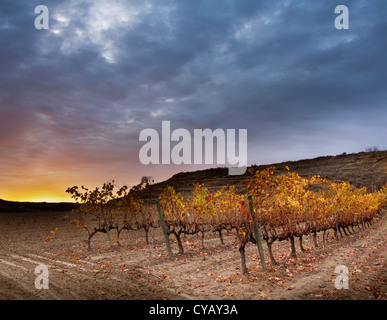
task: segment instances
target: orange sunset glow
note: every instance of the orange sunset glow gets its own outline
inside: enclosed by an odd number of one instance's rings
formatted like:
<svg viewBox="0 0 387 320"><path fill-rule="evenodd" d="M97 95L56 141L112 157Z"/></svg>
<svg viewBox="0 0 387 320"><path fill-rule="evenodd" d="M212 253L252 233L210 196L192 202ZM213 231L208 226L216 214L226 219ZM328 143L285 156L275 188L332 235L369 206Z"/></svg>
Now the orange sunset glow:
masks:
<svg viewBox="0 0 387 320"><path fill-rule="evenodd" d="M34 25L36 3L32 1L7 1L0 13L0 199L18 201L73 201L64 190L75 185L94 188L114 179L118 185L137 185L142 176L152 176L158 183L181 171L192 171L219 166L215 161L208 165L185 164L181 165L143 165L139 160L139 151L144 143L139 140L140 131L152 128L160 133L162 121L170 121L171 130L181 128L191 132L195 129L247 130L248 165L273 163L363 151L371 145L386 149L386 65L385 53L387 48L384 9L377 6L353 5L350 14L358 20L346 30L336 30L334 6L323 1L296 4L291 1L149 1L146 5L141 1L56 1L47 3L49 11L49 27L38 29Z"/></svg>

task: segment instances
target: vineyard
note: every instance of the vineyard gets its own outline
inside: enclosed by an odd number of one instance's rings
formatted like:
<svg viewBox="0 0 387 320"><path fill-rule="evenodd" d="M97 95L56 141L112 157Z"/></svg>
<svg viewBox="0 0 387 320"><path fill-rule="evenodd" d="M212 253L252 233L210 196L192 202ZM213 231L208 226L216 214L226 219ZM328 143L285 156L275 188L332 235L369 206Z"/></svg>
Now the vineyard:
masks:
<svg viewBox="0 0 387 320"><path fill-rule="evenodd" d="M165 187L157 198L150 199L143 196L148 186L145 182L131 188L124 186L118 189L113 181L105 183L102 187L93 190L75 186L66 190L81 206L73 211L74 218L69 218L76 228L86 230L88 235L88 249L92 249L91 240L96 233L106 233L110 245L120 245L120 236L123 231L145 230L147 243L149 231L153 228L162 228L168 253L173 256L168 237L172 234L176 238L179 253L184 253L182 236L200 235L203 243L205 233L216 233L219 237L219 243L223 244L223 234L233 232L238 239L242 273L247 274L245 247L250 242L257 245L262 269L266 268L262 247L262 242L266 243L272 266L277 264L273 243L288 240L290 244L290 257L297 257L295 241L298 237L300 250L304 251L302 237L312 234L314 245L318 247L317 234L322 233L324 243L330 229L337 239L353 234L358 230L363 230L380 217L382 208L387 204L387 185L372 193L367 192L366 188L356 188L345 182L334 182L315 176L307 178L301 177L287 168L287 173L275 174L275 167L263 170L252 171L250 177L245 180L243 187L225 186L216 190L211 190L202 184L196 184L189 195L182 195L170 186ZM45 239L50 241L51 236Z"/></svg>

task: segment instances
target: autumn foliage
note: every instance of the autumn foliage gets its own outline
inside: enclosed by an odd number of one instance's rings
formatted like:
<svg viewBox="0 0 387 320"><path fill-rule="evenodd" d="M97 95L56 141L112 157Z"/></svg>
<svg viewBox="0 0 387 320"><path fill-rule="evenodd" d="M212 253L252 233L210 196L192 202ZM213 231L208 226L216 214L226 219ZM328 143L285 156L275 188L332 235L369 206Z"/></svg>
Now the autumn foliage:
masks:
<svg viewBox="0 0 387 320"><path fill-rule="evenodd" d="M289 170L285 173L275 174L275 168L268 168L264 170L254 172L246 179L244 188L238 190L236 186L228 186L212 191L201 184L196 184L190 194L183 196L170 186L166 187L158 197L168 235L173 234L176 238L180 253L184 252L181 236L217 232L223 244L222 231L234 230L239 242L243 269L245 273L244 249L248 242L256 243L251 209L247 195L251 195L253 200L252 207L254 208L262 238L266 242L272 264L277 264L271 246L276 241L290 240L291 256L296 257L295 238L298 238L302 249L302 236L313 234L314 245L318 246L317 233L323 232L323 241L328 230L332 230L337 238L354 233L354 227L362 229L376 219L387 202L387 184L379 191L370 193L364 188L355 188L348 183L331 182L316 176L305 178ZM155 205L141 198L141 191L146 187L142 184L130 189L125 186L114 192L114 181L103 185L101 189L89 190L85 188L72 187L67 190L81 205L77 211L79 218L72 222L79 228L87 230L89 247L91 237L97 232L107 232L116 228L118 236L122 230L138 230L142 228L147 231L151 227L160 227L160 221ZM86 223L85 215L94 215L96 224L91 226Z"/></svg>

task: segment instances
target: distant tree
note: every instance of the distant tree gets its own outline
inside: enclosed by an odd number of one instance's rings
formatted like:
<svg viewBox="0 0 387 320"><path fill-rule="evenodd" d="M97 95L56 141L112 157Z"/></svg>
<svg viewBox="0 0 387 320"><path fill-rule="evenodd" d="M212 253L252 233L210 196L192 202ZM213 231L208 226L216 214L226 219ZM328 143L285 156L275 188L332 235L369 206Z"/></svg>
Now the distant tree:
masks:
<svg viewBox="0 0 387 320"><path fill-rule="evenodd" d="M368 147L364 150L367 152L373 152L380 151L380 148L377 146L371 146L373 147Z"/></svg>
<svg viewBox="0 0 387 320"><path fill-rule="evenodd" d="M139 184L146 186L148 186L154 183L154 180L152 176L142 176L141 181L141 183Z"/></svg>

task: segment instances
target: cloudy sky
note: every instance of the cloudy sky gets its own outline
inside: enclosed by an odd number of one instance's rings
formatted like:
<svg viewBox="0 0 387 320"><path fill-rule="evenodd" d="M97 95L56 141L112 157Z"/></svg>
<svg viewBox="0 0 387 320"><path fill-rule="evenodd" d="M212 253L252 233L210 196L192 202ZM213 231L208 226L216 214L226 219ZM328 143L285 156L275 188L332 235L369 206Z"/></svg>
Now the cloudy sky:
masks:
<svg viewBox="0 0 387 320"><path fill-rule="evenodd" d="M126 0L70 1L0 0L0 198L9 200L50 201L69 201L65 188L75 185L97 186L112 178L120 185L135 185L143 175L153 176L156 182L164 180L178 172L197 170L218 165L142 165L139 160L139 150L145 143L138 140L141 129L152 128L161 133L161 121L169 120L173 129L248 129L248 164L264 164L362 151L369 146L387 147L387 60L385 56L387 51L387 0L317 1L295 0L262 1L254 0ZM342 4L349 8L349 30L335 29L335 7ZM49 8L49 30L36 30L34 23L39 14L34 12L35 7L43 4Z"/></svg>

